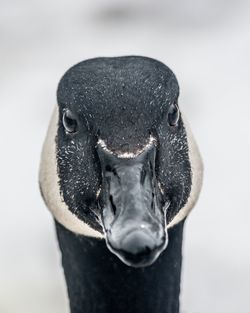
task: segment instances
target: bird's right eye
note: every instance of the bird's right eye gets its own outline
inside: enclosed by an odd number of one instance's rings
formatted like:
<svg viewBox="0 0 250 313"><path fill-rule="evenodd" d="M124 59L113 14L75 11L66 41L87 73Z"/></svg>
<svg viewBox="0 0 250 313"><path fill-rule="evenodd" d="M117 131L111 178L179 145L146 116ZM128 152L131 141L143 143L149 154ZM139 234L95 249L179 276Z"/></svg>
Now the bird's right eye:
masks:
<svg viewBox="0 0 250 313"><path fill-rule="evenodd" d="M78 128L77 121L76 117L74 115L70 110L66 110L63 114L63 118L62 119L63 125L67 133L76 133Z"/></svg>

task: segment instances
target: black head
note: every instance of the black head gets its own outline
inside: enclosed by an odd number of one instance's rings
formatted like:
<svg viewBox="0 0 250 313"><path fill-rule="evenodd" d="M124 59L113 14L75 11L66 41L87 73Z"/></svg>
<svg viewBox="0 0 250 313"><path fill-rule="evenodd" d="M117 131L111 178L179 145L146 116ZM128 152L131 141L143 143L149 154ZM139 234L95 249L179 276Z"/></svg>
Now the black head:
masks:
<svg viewBox="0 0 250 313"><path fill-rule="evenodd" d="M155 60L142 57L119 57L117 58L100 58L88 60L80 63L68 70L59 83L58 92L58 127L56 133L56 162L61 196L67 207L78 219L105 236L108 248L129 265L142 266L151 264L167 245L167 226L187 204L192 188L192 175L189 144L186 129L178 105L179 87L175 76L167 66Z"/></svg>

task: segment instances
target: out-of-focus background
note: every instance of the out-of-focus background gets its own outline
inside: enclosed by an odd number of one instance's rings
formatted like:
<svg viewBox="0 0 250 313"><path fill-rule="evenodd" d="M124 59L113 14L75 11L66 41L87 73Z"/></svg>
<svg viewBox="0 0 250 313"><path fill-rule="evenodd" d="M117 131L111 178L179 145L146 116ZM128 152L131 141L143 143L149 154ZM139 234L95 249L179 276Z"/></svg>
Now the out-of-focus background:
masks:
<svg viewBox="0 0 250 313"><path fill-rule="evenodd" d="M40 152L50 116L56 100L55 94L59 79L70 66L84 59L98 56L143 55L159 59L168 65L176 73L181 89L180 105L189 120L203 156L205 167L205 179L202 194L198 204L188 219L185 232L181 303L181 313L250 313L250 207L249 203L250 151L250 92L250 3L246 0L150 0L74 0L35 1L29 0L0 0L0 185L0 313L68 313L65 287L53 222L40 197L37 180Z"/></svg>

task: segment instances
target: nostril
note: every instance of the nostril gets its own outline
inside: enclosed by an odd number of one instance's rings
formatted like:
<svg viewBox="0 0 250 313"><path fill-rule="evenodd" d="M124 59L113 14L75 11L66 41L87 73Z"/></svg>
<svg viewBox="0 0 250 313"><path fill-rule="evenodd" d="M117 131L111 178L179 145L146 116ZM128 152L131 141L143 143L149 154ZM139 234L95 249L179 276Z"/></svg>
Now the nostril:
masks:
<svg viewBox="0 0 250 313"><path fill-rule="evenodd" d="M109 198L111 205L114 216L116 213L116 207L113 200L113 196L111 195L110 194Z"/></svg>
<svg viewBox="0 0 250 313"><path fill-rule="evenodd" d="M141 172L141 178L140 176L141 180L141 184L144 184L145 179L146 175L146 171L144 167L143 168Z"/></svg>
<svg viewBox="0 0 250 313"><path fill-rule="evenodd" d="M106 169L107 172L111 172L112 170L111 166L110 165L106 165L105 169Z"/></svg>

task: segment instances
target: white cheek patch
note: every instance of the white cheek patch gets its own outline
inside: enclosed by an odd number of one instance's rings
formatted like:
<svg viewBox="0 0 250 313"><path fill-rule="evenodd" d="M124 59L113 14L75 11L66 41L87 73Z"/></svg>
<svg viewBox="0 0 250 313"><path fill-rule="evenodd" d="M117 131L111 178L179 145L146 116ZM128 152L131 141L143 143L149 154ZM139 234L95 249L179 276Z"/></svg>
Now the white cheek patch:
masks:
<svg viewBox="0 0 250 313"><path fill-rule="evenodd" d="M57 221L65 227L75 233L87 236L99 238L103 238L103 235L99 232L93 229L88 225L81 220L74 214L70 211L61 194L60 193L59 179L57 171L56 148L56 141L59 114L58 113L58 108L56 107L53 113L50 123L45 141L43 147L40 166L39 181L42 193L47 206Z"/></svg>
<svg viewBox="0 0 250 313"><path fill-rule="evenodd" d="M43 147L40 166L39 181L42 193L47 206L57 221L72 232L82 235L99 238L105 238L100 232L96 231L70 211L60 192L59 179L57 167L56 150L56 140L59 116L57 105L52 116L45 141ZM185 119L183 119L184 125L186 131L189 150L189 158L191 163L192 177L192 185L190 195L184 207L177 213L173 219L166 227L169 228L177 224L187 216L195 204L199 196L202 183L203 171L203 166L199 151L194 139L191 131ZM149 145L153 144L155 138L150 138ZM119 157L131 157L131 155L122 155ZM104 144L101 141L100 144Z"/></svg>
<svg viewBox="0 0 250 313"><path fill-rule="evenodd" d="M177 224L185 218L190 212L196 203L199 197L200 191L202 186L203 174L203 165L199 150L192 133L190 128L185 118L182 113L182 118L184 126L186 131L189 153L189 158L191 165L191 170L192 180L191 191L188 199L185 205L179 211L174 217L171 222L167 225L167 229L168 228L172 227Z"/></svg>

